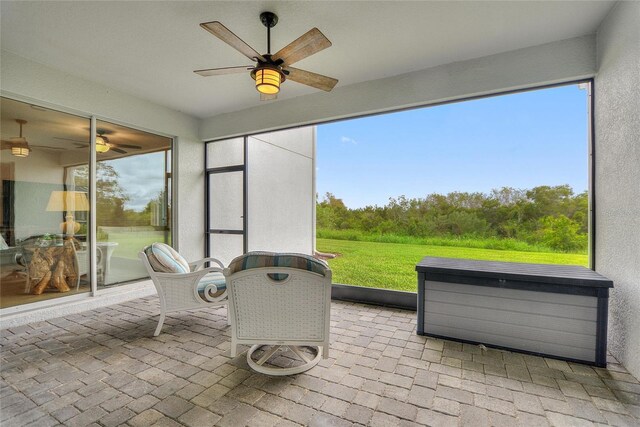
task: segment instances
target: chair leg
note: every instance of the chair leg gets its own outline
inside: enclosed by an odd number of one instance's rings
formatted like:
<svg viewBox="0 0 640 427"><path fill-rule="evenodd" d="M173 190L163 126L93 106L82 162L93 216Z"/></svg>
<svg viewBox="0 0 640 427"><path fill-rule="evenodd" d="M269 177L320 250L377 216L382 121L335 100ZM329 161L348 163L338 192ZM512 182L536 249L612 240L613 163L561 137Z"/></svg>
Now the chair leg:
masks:
<svg viewBox="0 0 640 427"><path fill-rule="evenodd" d="M154 336L158 336L160 332L164 322L165 318L165 314L163 311L160 316L158 324L156 329L154 333Z"/></svg>

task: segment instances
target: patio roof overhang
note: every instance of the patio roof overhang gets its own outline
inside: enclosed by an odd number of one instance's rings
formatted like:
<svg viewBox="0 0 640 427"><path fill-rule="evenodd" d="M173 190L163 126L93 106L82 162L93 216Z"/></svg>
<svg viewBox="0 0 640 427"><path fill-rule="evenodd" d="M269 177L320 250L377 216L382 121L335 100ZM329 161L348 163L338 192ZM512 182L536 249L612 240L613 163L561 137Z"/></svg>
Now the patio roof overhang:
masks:
<svg viewBox="0 0 640 427"><path fill-rule="evenodd" d="M495 2L375 2L375 6L367 2L315 2L299 1L270 3L262 2L90 2L79 5L74 2L2 2L2 49L62 71L200 118L205 118L260 105L250 74L202 78L192 72L196 69L245 65L249 60L199 27L198 23L215 20L220 21L258 51L264 54L265 30L259 20L259 14L268 8L279 16L279 23L272 33L272 47L277 50L313 27L319 28L332 42L332 47L299 62L296 66L339 79L339 88L450 64L593 34L613 5L611 1ZM288 83L279 95L279 101L315 94L317 90L294 83ZM394 90L390 100L397 106L406 104L405 92ZM369 100L378 95L390 95L386 93L373 92Z"/></svg>

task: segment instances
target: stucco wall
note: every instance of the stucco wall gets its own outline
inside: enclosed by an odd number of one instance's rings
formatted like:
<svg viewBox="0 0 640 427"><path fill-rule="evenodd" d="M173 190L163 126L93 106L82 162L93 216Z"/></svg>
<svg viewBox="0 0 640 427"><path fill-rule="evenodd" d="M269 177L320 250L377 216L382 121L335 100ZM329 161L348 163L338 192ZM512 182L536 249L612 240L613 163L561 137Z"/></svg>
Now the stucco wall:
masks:
<svg viewBox="0 0 640 427"><path fill-rule="evenodd" d="M26 59L6 51L2 51L2 60L0 64L1 84L2 94L9 96L14 95L52 108L61 107L95 115L104 120L113 121L152 132L157 132L176 137L176 144L178 160L173 174L179 177L177 181L179 198L173 205L178 211L179 223L176 244L188 260L202 258L204 246L203 225L204 206L203 197L193 197L204 193L202 154L204 149L198 135L198 120L185 114L77 77Z"/></svg>
<svg viewBox="0 0 640 427"><path fill-rule="evenodd" d="M245 231L248 251L261 251L313 253L315 232L314 164L315 148L315 126L298 128L254 135L247 139L246 168L247 198ZM243 176L241 171L210 174L209 184L210 214L209 225L211 229L242 230L244 223ZM208 167L215 168L242 165L244 161L244 138L233 138L208 143ZM210 237L210 255L226 264L243 251L244 235L212 233Z"/></svg>
<svg viewBox="0 0 640 427"><path fill-rule="evenodd" d="M610 301L609 349L636 377L640 377L640 2L619 2L602 23L597 34L597 48L598 70L595 82L596 180L595 206L596 212L596 270L614 281L614 287Z"/></svg>
<svg viewBox="0 0 640 427"><path fill-rule="evenodd" d="M475 96L560 82L594 76L596 68L594 35L575 38L431 68L397 76L345 86L338 85L331 93L320 92L287 100L268 103L236 112L215 116L202 121L200 132L202 139L210 139L247 134L341 118L414 106L430 104Z"/></svg>
<svg viewBox="0 0 640 427"><path fill-rule="evenodd" d="M300 128L257 135L248 138L248 249L313 254L315 229L314 220L315 199L313 177L315 134L315 127Z"/></svg>

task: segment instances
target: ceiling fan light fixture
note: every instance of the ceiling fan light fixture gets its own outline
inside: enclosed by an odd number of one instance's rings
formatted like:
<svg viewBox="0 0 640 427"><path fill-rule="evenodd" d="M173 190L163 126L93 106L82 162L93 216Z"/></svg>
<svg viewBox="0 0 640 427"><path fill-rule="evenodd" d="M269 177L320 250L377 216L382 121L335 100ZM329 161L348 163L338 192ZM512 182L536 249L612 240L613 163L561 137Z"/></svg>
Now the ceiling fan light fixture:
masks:
<svg viewBox="0 0 640 427"><path fill-rule="evenodd" d="M108 143L106 142L105 138L99 135L97 136L96 137L96 152L101 153L105 153L109 151L110 147Z"/></svg>
<svg viewBox="0 0 640 427"><path fill-rule="evenodd" d="M23 157L21 158L27 157L30 153L30 149L28 143L24 137L22 131L23 125L27 124L27 121L22 119L14 119L19 125L20 129L20 133L18 138L11 138L15 141L11 147L11 154L17 157Z"/></svg>
<svg viewBox="0 0 640 427"><path fill-rule="evenodd" d="M30 153L30 149L25 145L16 145L11 148L11 154L17 157L27 157Z"/></svg>
<svg viewBox="0 0 640 427"><path fill-rule="evenodd" d="M270 95L279 93L280 88L280 84L282 80L282 75L280 71L274 68L268 67L262 67L255 70L255 85L257 90L261 93Z"/></svg>
<svg viewBox="0 0 640 427"><path fill-rule="evenodd" d="M201 27L233 48L255 63L255 66L237 66L195 70L196 74L204 77L228 74L240 73L246 70L251 70L250 76L255 80L255 86L260 95L260 100L271 100L276 99L282 83L287 79L329 92L338 83L337 79L291 67L293 63L300 61L331 46L331 43L321 31L314 27L275 53L271 54L271 29L278 23L278 16L272 12L266 11L260 14L260 20L267 30L267 53L262 55L218 21L205 22L200 24Z"/></svg>

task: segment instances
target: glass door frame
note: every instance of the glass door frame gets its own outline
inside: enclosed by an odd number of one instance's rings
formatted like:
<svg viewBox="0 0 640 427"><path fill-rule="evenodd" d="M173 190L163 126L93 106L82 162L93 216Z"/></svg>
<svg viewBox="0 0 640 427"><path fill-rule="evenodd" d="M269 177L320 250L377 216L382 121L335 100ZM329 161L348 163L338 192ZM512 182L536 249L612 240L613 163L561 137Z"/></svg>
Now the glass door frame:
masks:
<svg viewBox="0 0 640 427"><path fill-rule="evenodd" d="M163 149L156 151L150 151L140 154L142 155L156 153L163 153L164 163L163 186L165 197L165 206L168 229L164 231L164 242L170 242L174 245L172 232L174 228L173 215L171 203L173 203L174 197L174 187L172 183L172 173L171 171L173 159L173 138L161 135L156 132L154 134L171 140L171 147L167 149ZM96 277L97 288L90 291L101 291L105 290L105 286L120 285L141 280L149 277L147 276L139 278L129 279L122 282L108 284L104 283L100 284ZM65 177L67 177L69 167L87 166L88 170L89 177L94 177L91 167L91 162L65 166ZM91 230L90 217L90 211L87 216L86 223L87 228ZM91 235L87 241L87 251L91 251ZM97 119L96 122L101 121L107 123L116 124L112 121L101 120ZM95 169L97 174L98 161L96 157ZM87 188L87 194L91 192L90 184ZM132 129L141 130L130 126L125 126ZM97 202L97 187L96 189L96 204ZM96 225L96 240L97 238L97 223ZM96 175L96 188L98 183ZM95 246L99 246L97 240ZM96 249L96 260L97 254L98 249Z"/></svg>
<svg viewBox="0 0 640 427"><path fill-rule="evenodd" d="M91 215L89 219L90 225L95 232L90 244L91 268L91 296L101 295L118 292L118 289L131 283L136 283L148 279L148 276L129 280L116 284L112 287L103 287L98 290L97 271L97 217L96 213L97 195L97 161L96 141L98 121L125 127L167 138L171 140L169 149L171 153L169 157L165 153L165 162L164 179L165 187L170 181L171 193L171 205L169 223L170 224L169 239L173 248L178 252L178 215L174 208L178 206L177 180L173 177L177 177L178 163L178 150L177 137L169 134L135 125L119 120L97 115L91 115L91 157L89 165L90 181L90 191L95 197L90 198ZM170 160L170 172L167 174L167 160Z"/></svg>
<svg viewBox="0 0 640 427"><path fill-rule="evenodd" d="M171 154L169 159L165 152L165 165L164 180L166 189L169 178L171 181L171 196L170 228L169 233L172 246L177 249L176 237L177 217L173 211L173 206L176 206L177 200L177 188L172 177L177 164L177 146L175 137L156 131L146 129L116 120L95 115L90 115L90 134L89 190L90 209L89 214L89 227L91 231L89 235L90 283L90 296L95 296L114 291L108 288L98 289L97 264L97 192L97 156L96 145L97 125L98 121L106 122L150 133L171 139L170 148ZM170 161L171 172L167 175L167 161ZM131 280L137 282L145 278ZM127 281L119 285L126 285Z"/></svg>
<svg viewBox="0 0 640 427"><path fill-rule="evenodd" d="M218 141L207 141L204 145L205 193L205 257L211 257L211 245L210 241L211 235L218 234L230 234L243 236L243 253L247 253L248 243L248 232L247 197L248 193L247 170L247 154L248 136L243 136L243 164L215 167L208 167L209 159L207 145L216 143ZM223 173L232 173L234 172L242 172L243 190L242 201L243 205L242 210L242 230L234 229L215 229L211 228L211 202L210 191L212 190L210 184L210 176Z"/></svg>

